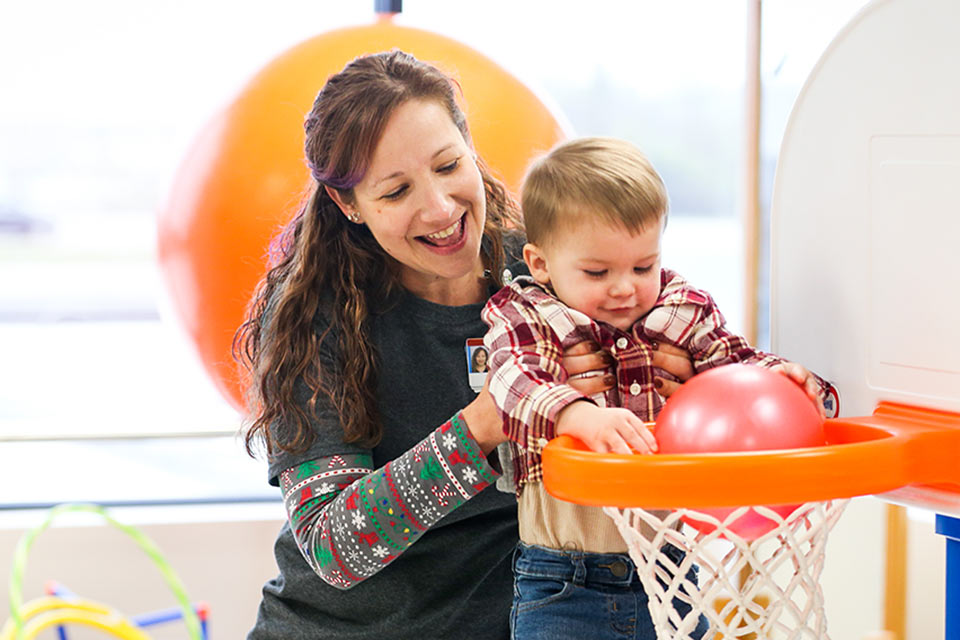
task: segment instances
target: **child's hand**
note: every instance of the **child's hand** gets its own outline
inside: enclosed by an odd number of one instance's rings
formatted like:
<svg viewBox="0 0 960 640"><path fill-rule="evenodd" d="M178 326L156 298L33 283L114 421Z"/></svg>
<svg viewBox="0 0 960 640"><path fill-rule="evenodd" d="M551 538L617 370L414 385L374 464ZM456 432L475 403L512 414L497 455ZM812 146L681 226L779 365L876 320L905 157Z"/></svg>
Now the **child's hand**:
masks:
<svg viewBox="0 0 960 640"><path fill-rule="evenodd" d="M558 415L556 430L558 435L566 434L577 438L584 442L591 450L603 453L611 452L615 453L630 454L634 451L644 454L652 453L657 450L656 440L644 423L630 410L623 408L602 408L585 401L576 401L564 408Z"/></svg>
<svg viewBox="0 0 960 640"><path fill-rule="evenodd" d="M826 413L820 393L820 387L816 379L809 370L797 363L785 361L786 362L774 366L770 369L786 376L794 382L801 386L816 406L821 418L826 418Z"/></svg>

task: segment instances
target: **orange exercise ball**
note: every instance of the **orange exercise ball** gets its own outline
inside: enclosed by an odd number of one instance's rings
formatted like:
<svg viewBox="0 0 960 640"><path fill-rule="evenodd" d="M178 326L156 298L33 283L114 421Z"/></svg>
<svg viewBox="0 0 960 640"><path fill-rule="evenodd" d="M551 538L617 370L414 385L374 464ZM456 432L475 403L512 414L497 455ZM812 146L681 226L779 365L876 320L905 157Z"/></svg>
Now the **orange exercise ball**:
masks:
<svg viewBox="0 0 960 640"><path fill-rule="evenodd" d="M386 16L371 24L331 31L298 44L269 63L199 135L180 167L158 223L158 258L173 308L218 389L232 405L243 412L243 396L238 368L232 357L232 341L256 285L264 272L268 243L295 212L310 182L303 152L303 121L325 80L359 55L399 48L448 72L462 88L462 101L476 149L507 186L516 191L529 160L567 136L567 126L529 88L484 55L449 38L422 30L396 25Z"/></svg>

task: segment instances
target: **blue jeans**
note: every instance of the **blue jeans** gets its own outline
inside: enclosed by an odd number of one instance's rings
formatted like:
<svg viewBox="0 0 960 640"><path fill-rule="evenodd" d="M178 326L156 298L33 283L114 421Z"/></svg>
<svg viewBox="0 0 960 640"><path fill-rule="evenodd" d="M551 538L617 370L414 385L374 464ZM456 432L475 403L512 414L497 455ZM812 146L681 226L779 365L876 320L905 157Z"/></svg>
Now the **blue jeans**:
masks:
<svg viewBox="0 0 960 640"><path fill-rule="evenodd" d="M588 638L592 640L657 640L648 609L647 597L628 554L603 554L563 551L525 544L520 542L514 554L514 598L510 622L512 640L548 640ZM683 557L683 552L672 546L664 550L678 566ZM693 638L701 638L709 625L702 615ZM678 612L685 614L691 609L688 604L675 600L674 605ZM686 577L696 584L696 568L692 568Z"/></svg>

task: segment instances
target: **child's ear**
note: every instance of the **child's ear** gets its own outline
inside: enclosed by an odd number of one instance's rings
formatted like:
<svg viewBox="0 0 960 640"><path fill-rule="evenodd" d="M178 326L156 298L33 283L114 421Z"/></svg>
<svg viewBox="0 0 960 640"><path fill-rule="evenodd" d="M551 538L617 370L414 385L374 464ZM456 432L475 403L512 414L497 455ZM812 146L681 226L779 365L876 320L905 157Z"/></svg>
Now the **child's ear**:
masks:
<svg viewBox="0 0 960 640"><path fill-rule="evenodd" d="M545 255L541 248L536 245L531 243L526 243L523 248L523 258L529 269L532 277L541 284L549 284L550 280L548 267Z"/></svg>

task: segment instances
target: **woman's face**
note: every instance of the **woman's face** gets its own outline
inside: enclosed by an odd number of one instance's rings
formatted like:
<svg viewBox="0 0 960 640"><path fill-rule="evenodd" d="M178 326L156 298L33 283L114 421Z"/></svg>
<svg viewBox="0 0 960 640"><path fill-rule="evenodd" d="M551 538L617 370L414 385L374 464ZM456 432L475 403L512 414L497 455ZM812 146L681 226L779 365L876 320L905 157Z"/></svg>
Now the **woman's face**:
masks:
<svg viewBox="0 0 960 640"><path fill-rule="evenodd" d="M487 360L487 352L482 349L478 349L476 353L476 364L478 368L482 368L486 366Z"/></svg>
<svg viewBox="0 0 960 640"><path fill-rule="evenodd" d="M389 118L365 176L354 188L354 204L362 222L366 224L382 248L400 264L400 278L404 286L420 297L444 304L471 303L481 290L479 283L482 269L479 253L486 212L484 185L471 148L444 108L436 101L411 100L397 107Z"/></svg>

